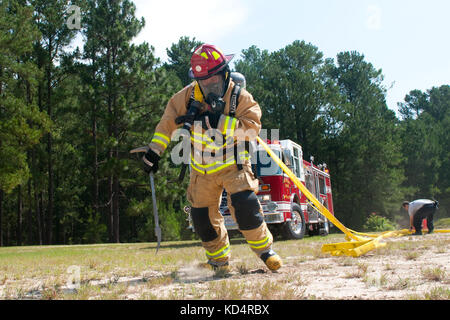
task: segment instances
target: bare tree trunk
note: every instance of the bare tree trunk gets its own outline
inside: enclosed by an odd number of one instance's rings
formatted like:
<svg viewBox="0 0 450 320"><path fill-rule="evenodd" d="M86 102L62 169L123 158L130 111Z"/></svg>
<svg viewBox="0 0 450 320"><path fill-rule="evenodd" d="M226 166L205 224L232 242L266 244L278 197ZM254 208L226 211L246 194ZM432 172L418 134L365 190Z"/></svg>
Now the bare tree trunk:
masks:
<svg viewBox="0 0 450 320"><path fill-rule="evenodd" d="M34 180L33 186L34 188L34 192L35 208L37 217L39 245L43 245L45 242L46 233L43 209L43 199L42 190L38 190L36 181ZM38 106L40 112L44 111L43 100L43 82L39 80L38 85ZM37 170L42 173L43 169L41 160L37 165L36 160L36 149L33 148L33 164L34 170ZM41 58L39 56L37 63L39 70L41 70L43 65Z"/></svg>
<svg viewBox="0 0 450 320"><path fill-rule="evenodd" d="M96 93L94 90L94 94L92 106L92 133L94 149L93 172L93 177L94 181L93 186L93 192L94 196L93 203L94 215L96 219L99 209L99 187L98 153L97 130L97 104ZM92 82L95 83L96 79L96 70L92 67ZM94 67L96 60L95 54L92 54L92 64Z"/></svg>
<svg viewBox="0 0 450 320"><path fill-rule="evenodd" d="M98 214L99 206L99 187L98 164L98 154L97 133L97 129L96 108L94 104L93 111L92 129L93 135L94 154L93 175L94 182L93 185L93 192L94 196L93 203L94 214L95 218Z"/></svg>
<svg viewBox="0 0 450 320"><path fill-rule="evenodd" d="M33 234L32 229L33 231L32 224L32 217L33 213L32 208L32 204L31 185L31 181L29 178L28 183L28 205L29 203L27 218L27 234L28 232L27 239L27 243L28 245L32 245L33 243Z"/></svg>
<svg viewBox="0 0 450 320"><path fill-rule="evenodd" d="M116 176L114 176L114 183L113 181L114 187L114 196L113 200L114 214L114 241L117 243L121 242L120 241L119 232L120 228L119 221L119 178Z"/></svg>
<svg viewBox="0 0 450 320"><path fill-rule="evenodd" d="M109 200L108 208L109 210L108 214L109 214L108 222L109 234L109 238L110 242L114 242L114 218L113 203L112 199L113 195L113 178L111 174L108 178L108 182Z"/></svg>
<svg viewBox="0 0 450 320"><path fill-rule="evenodd" d="M120 226L119 205L119 197L120 193L119 186L119 177L117 171L116 173L117 168L114 168L113 177L113 185L114 195L113 199L114 217L114 239L116 243L120 243ZM118 122L117 124L118 119L116 110L117 106L115 93L114 92L113 103L113 133L116 140L116 146L114 147L114 151L113 155L117 163L118 162L119 156L118 147L119 141L118 126Z"/></svg>
<svg viewBox="0 0 450 320"><path fill-rule="evenodd" d="M32 228L32 207L31 186L31 179L29 179L28 182L28 201L29 205L28 210L27 229L28 233L27 238L27 244L31 245L32 243L33 245ZM31 87L30 82L26 80L27 100L28 105L32 105ZM33 167L33 160L34 162L33 155L32 156L33 151L29 151L28 153L27 151L27 157L28 159L32 158L32 162L31 164Z"/></svg>
<svg viewBox="0 0 450 320"><path fill-rule="evenodd" d="M21 185L18 186L17 205L17 245L20 246L22 245L22 211L23 207L22 200L22 189Z"/></svg>
<svg viewBox="0 0 450 320"><path fill-rule="evenodd" d="M53 141L52 134L53 133L49 132L47 138L48 165L48 202L47 207L47 223L46 244L52 244L52 240L53 234L52 235L53 219L54 191L53 178L53 170L52 147ZM51 68L51 57L53 49L52 44L50 39L48 50L50 60L47 69L47 113L51 120L52 116L52 92L51 83L52 79Z"/></svg>
<svg viewBox="0 0 450 320"><path fill-rule="evenodd" d="M55 222L55 226L54 230L53 241L54 244L60 244L61 242L61 226L60 219L59 210L53 210L54 212L54 217L53 221ZM59 181L60 181L59 174L59 170L55 170L57 171L54 174L55 178L54 185L54 190L58 190L60 184Z"/></svg>
<svg viewBox="0 0 450 320"><path fill-rule="evenodd" d="M3 239L2 224L3 206L3 190L0 189L0 247L4 246L3 245Z"/></svg>
<svg viewBox="0 0 450 320"><path fill-rule="evenodd" d="M107 61L108 65L106 73L106 83L108 90L108 99L107 103L108 109L108 138L112 137L113 133L112 128L113 117L112 104L112 89L111 52L110 48L108 48L106 53L107 57ZM114 193L114 174L112 170L109 175L108 181L109 187L109 197L110 201L109 206L109 232L110 242L115 242L114 231L115 231L114 210L114 203L113 199ZM113 150L110 146L108 158L110 162L113 158Z"/></svg>
<svg viewBox="0 0 450 320"><path fill-rule="evenodd" d="M34 207L36 216L37 224L37 230L39 245L41 245L43 244L42 237L42 226L41 209L39 203L39 198L38 193L36 189L36 185L34 183Z"/></svg>
<svg viewBox="0 0 450 320"><path fill-rule="evenodd" d="M39 245L43 244L42 238L43 230L43 224L42 219L41 208L39 202L39 194L37 188L36 179L33 179L34 201L34 211L36 216L37 226L37 230ZM33 170L37 170L36 157L36 151L34 147L32 150L31 156L32 160L32 166Z"/></svg>
<svg viewBox="0 0 450 320"><path fill-rule="evenodd" d="M3 205L3 191L4 190L0 189L0 247L4 246L3 245L3 240L2 223ZM4 67L0 66L0 79L2 78L3 72L3 68ZM2 91L3 83L0 80L0 95L1 97ZM0 148L2 144L1 140L0 139Z"/></svg>
<svg viewBox="0 0 450 320"><path fill-rule="evenodd" d="M43 202L43 194L41 191L39 194L39 208L38 212L39 214L39 218L41 222L41 227L40 242L41 244L45 244L45 234L46 226L44 209Z"/></svg>

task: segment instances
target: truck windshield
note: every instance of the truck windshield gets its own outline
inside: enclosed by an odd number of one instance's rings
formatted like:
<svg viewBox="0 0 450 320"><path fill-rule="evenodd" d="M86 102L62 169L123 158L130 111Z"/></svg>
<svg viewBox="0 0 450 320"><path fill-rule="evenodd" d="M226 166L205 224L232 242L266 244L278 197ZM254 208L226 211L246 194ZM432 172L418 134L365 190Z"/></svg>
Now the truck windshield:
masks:
<svg viewBox="0 0 450 320"><path fill-rule="evenodd" d="M257 162L256 167L258 176L266 176L281 175L282 171L280 167L278 166L274 160L270 158L270 157L266 151L258 151L257 154ZM280 151L278 150L272 150L280 159Z"/></svg>

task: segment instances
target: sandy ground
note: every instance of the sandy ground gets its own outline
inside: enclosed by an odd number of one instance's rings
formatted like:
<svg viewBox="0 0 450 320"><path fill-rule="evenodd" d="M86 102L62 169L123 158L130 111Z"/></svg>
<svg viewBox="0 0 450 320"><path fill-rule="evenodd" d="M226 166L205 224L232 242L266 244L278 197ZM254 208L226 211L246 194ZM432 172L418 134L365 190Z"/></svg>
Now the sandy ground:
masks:
<svg viewBox="0 0 450 320"><path fill-rule="evenodd" d="M273 273L265 269L249 270L248 275L233 271L227 281L233 280L245 283L248 293L241 298L255 299L260 298L285 300L290 299L369 300L450 299L450 234L433 234L423 236L409 236L385 240L392 247L382 248L357 258L343 256L335 257L328 255L305 260L305 257L295 256L284 257L284 266L277 272ZM185 278L181 275L181 280L187 283L197 283L197 288L200 292L208 287L204 284L209 280L198 274L196 279L195 268L187 267L185 271ZM277 292L272 296L261 296L261 293L252 293L251 289L269 283L279 283L282 286L273 286L274 290L282 288L283 293ZM169 291L182 288L179 283L168 286L159 292L162 296ZM195 299L194 295L185 295L184 298ZM234 296L218 295L218 298L226 298ZM224 289L231 288L224 285Z"/></svg>
<svg viewBox="0 0 450 320"><path fill-rule="evenodd" d="M449 265L450 261L450 248L447 244L445 248L424 247L413 250L401 250L396 254L391 253L384 255L382 247L375 253L368 253L361 257L356 258L344 257L332 257L301 263L301 271L289 266L289 259L286 263L287 267L279 273L301 272L302 277L306 280L304 296L308 298L325 299L365 299L376 300L423 299L436 288L443 288L450 291ZM443 237L448 239L448 235L427 235L427 239ZM410 241L422 241L421 237L405 237ZM402 239L390 239L387 241L406 241Z"/></svg>
<svg viewBox="0 0 450 320"><path fill-rule="evenodd" d="M242 261L232 260L233 269L228 275L218 275L211 271L207 271L194 264L180 266L175 274L148 270L138 277L126 277L91 281L83 286L102 288L85 296L77 296L78 291L67 287L60 287L54 295L55 299L124 299L205 300L300 300L304 299L327 300L371 300L450 299L450 234L436 234L420 236L408 236L383 240L388 244L385 248L381 248L357 258L342 256L336 257L326 254L311 256L292 255L283 257L284 266L277 272L270 272L264 266L251 270L238 269ZM34 280L18 297L5 295L0 284L0 299L49 299L49 292L42 291L42 285Z"/></svg>

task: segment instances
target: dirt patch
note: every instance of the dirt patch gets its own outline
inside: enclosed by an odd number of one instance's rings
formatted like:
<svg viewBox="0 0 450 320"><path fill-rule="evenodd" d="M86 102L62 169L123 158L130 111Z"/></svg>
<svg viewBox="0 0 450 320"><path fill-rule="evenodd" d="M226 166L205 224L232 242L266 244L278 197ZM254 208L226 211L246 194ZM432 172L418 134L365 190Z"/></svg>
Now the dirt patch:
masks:
<svg viewBox="0 0 450 320"><path fill-rule="evenodd" d="M158 288L157 298L170 299L178 297L182 299L320 299L346 300L350 299L365 300L445 299L450 299L450 285L449 268L450 256L449 235L441 234L433 234L420 237L412 236L386 240L388 246L357 258L325 256L317 257L292 256L284 257L284 267L277 272L272 273L265 268L246 270L239 270L241 261L232 259L233 268L231 273L217 277L213 272L207 272L192 265L179 269L179 277L173 283Z"/></svg>
<svg viewBox="0 0 450 320"><path fill-rule="evenodd" d="M16 285L14 279L0 280L0 299L143 299L188 300L259 300L268 299L273 300L326 299L339 300L371 300L450 299L450 234L435 234L420 236L409 236L384 240L388 245L357 258L342 256L337 257L320 253L321 245L325 242L276 242L274 246L283 258L284 266L277 272L272 273L260 262L255 257L255 264L248 264L246 259L250 260L248 253L234 256L231 261L232 269L230 273L218 273L199 267L200 261L194 260L187 263L180 262L176 268L155 270L149 268L137 275L130 276L106 275L98 279L81 282L77 288L68 287L65 281L59 279L58 285L50 278L20 279L20 286Z"/></svg>

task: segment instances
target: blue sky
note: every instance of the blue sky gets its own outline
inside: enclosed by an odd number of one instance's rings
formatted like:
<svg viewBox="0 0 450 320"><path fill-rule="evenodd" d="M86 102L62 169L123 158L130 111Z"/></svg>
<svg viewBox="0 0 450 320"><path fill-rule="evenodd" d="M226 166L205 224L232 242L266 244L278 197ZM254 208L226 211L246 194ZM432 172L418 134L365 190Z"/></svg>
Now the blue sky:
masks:
<svg viewBox="0 0 450 320"><path fill-rule="evenodd" d="M178 0L134 0L137 7L137 16L146 18L146 26L135 42L147 41L155 47L155 54L163 60L166 59L166 48L183 36L194 37L198 40L217 45L227 53L235 53L239 57L241 51L253 45L271 52L281 49L295 40L304 40L318 47L326 58L335 58L338 52L355 50L365 55L366 61L370 62L378 69L382 69L385 77L384 86L391 87L387 94L387 102L390 109L397 110L397 104L413 89L425 90L445 84L450 84L450 0L326 0L318 1L262 0L192 1Z"/></svg>

